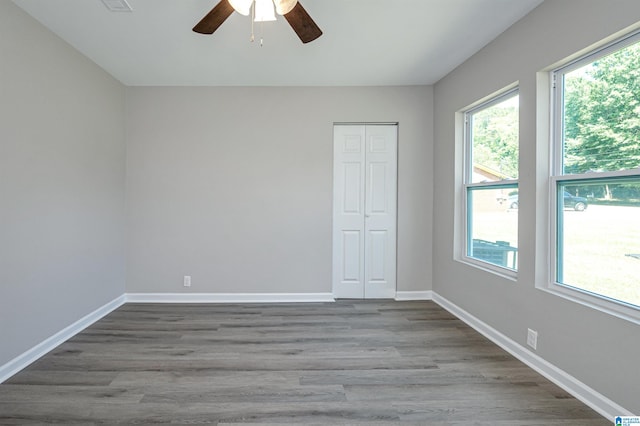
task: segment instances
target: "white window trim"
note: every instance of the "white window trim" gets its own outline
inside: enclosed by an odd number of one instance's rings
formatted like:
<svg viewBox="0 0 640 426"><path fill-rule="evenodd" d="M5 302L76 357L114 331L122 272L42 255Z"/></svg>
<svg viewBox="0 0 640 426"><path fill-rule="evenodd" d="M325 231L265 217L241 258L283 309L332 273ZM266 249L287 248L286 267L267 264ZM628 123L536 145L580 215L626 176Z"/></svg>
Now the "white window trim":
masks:
<svg viewBox="0 0 640 426"><path fill-rule="evenodd" d="M625 170L610 172L593 172L581 174L563 174L563 131L564 127L562 79L563 75L628 46L640 41L640 30L611 42L549 72L551 84L550 88L552 104L551 109L552 131L550 147L551 159L551 174L549 182L549 274L546 286L539 288L555 295L610 315L635 323L640 325L640 309L636 306L579 288L557 282L558 262L558 203L557 188L559 183L566 181L577 182L581 181L612 180L628 177L640 177L640 169Z"/></svg>
<svg viewBox="0 0 640 426"><path fill-rule="evenodd" d="M463 135L463 168L462 203L461 201L462 211L461 219L462 225L462 239L460 247L459 260L469 265L514 281L517 279L518 268L512 269L481 260L467 255L468 251L468 244L470 238L468 224L469 215L467 194L469 189L498 189L519 187L519 179L507 179L497 182L487 182L471 183L473 171L473 163L469 147L471 130L471 120L468 118L475 113L500 103L509 98L519 95L519 89L518 85L513 85L491 96L488 100L482 101L467 109L462 111L463 115L464 130Z"/></svg>

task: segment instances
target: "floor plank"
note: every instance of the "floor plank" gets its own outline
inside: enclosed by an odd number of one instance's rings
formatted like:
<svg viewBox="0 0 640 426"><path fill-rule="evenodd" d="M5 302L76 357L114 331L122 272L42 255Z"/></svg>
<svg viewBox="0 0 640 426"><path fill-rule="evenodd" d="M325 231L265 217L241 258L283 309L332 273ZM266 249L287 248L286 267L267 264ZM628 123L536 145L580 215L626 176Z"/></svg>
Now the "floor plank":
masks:
<svg viewBox="0 0 640 426"><path fill-rule="evenodd" d="M4 383L0 385L0 424L132 424L293 425L486 425L499 426L610 425L607 420L484 338L433 302L341 301L334 303L290 304L126 304L83 331Z"/></svg>

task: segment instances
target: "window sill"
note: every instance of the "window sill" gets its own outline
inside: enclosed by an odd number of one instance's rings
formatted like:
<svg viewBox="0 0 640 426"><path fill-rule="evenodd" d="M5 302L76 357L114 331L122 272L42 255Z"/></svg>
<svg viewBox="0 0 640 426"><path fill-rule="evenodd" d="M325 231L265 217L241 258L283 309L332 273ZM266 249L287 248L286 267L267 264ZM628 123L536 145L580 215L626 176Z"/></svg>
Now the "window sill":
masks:
<svg viewBox="0 0 640 426"><path fill-rule="evenodd" d="M464 264L484 271L515 282L517 281L517 271L512 269L506 268L486 262L478 260L465 256L456 260Z"/></svg>
<svg viewBox="0 0 640 426"><path fill-rule="evenodd" d="M581 305L632 323L640 325L640 310L624 304L620 302L616 302L605 298L593 295L585 291L564 286L554 283L550 283L546 287L538 286L538 289L570 301Z"/></svg>

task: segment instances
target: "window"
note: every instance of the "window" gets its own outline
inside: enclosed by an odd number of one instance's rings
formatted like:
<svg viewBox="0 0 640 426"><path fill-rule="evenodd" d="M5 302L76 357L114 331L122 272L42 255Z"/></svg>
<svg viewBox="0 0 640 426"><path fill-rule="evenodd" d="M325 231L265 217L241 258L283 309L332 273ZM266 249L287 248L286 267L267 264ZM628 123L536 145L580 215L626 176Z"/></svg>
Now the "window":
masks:
<svg viewBox="0 0 640 426"><path fill-rule="evenodd" d="M517 89L513 89L465 112L465 161L464 188L465 223L463 260L509 275L514 275L517 268L518 234L518 179L519 97Z"/></svg>
<svg viewBox="0 0 640 426"><path fill-rule="evenodd" d="M634 35L591 54L553 72L554 92L554 135L553 142L554 164L551 177L553 238L552 288L616 311L632 312L640 306L640 36Z"/></svg>

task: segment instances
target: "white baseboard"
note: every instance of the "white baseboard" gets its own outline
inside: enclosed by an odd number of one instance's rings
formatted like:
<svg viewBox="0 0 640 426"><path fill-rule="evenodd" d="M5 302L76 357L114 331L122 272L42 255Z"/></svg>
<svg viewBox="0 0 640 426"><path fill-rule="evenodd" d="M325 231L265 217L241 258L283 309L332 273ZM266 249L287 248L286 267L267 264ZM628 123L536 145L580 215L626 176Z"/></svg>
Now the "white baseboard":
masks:
<svg viewBox="0 0 640 426"><path fill-rule="evenodd" d="M593 409L607 419L612 419L616 416L632 416L632 413L562 370L493 328L456 305L434 292L432 300L515 357Z"/></svg>
<svg viewBox="0 0 640 426"><path fill-rule="evenodd" d="M433 291L397 291L395 299L397 301L403 301L424 300L432 300L433 296Z"/></svg>
<svg viewBox="0 0 640 426"><path fill-rule="evenodd" d="M128 293L125 295L127 303L279 303L322 302L333 302L335 301L332 293Z"/></svg>
<svg viewBox="0 0 640 426"><path fill-rule="evenodd" d="M124 294L92 312L60 331L0 367L0 383L2 383L35 361L61 344L111 312L124 304L126 300Z"/></svg>

